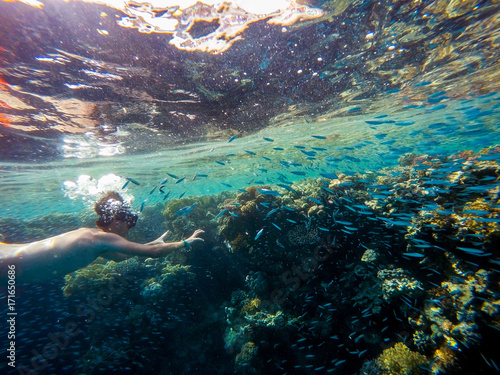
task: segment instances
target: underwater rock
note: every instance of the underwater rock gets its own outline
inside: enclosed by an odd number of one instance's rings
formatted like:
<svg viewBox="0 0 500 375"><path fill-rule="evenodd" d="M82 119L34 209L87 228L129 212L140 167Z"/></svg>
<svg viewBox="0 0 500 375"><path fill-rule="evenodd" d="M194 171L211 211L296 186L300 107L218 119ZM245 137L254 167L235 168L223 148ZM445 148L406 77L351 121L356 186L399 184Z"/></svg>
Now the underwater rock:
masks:
<svg viewBox="0 0 500 375"><path fill-rule="evenodd" d="M424 290L421 283L415 279L406 271L401 268L395 269L386 269L380 270L377 274L378 279L381 280L382 284L383 298L388 301L406 294L413 298L418 295Z"/></svg>
<svg viewBox="0 0 500 375"><path fill-rule="evenodd" d="M235 360L235 364L237 368L240 367L244 367L249 366L254 358L257 354L258 348L253 342L250 341L245 343L242 347L240 352L236 355Z"/></svg>
<svg viewBox="0 0 500 375"><path fill-rule="evenodd" d="M376 263L378 257L378 253L374 250L370 249L367 249L363 254L361 261L366 263L366 264L370 266L374 266Z"/></svg>

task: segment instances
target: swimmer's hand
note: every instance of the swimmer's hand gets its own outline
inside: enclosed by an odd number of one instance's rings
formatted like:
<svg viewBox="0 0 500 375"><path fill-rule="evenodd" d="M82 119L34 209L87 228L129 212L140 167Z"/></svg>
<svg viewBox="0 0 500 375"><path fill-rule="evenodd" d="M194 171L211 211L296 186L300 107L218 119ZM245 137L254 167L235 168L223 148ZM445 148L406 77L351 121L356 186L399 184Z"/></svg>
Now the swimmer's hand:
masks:
<svg viewBox="0 0 500 375"><path fill-rule="evenodd" d="M204 240L204 239L197 236L204 233L204 231L200 229L197 230L193 231L195 232L188 238L184 240L190 245L195 242L205 241Z"/></svg>
<svg viewBox="0 0 500 375"><path fill-rule="evenodd" d="M203 241L205 240L197 236L204 233L204 231L200 229L198 229L189 237L185 239L189 246L193 243ZM165 244L164 240L167 235L168 237L169 231L167 231L158 238L155 240L145 244L148 245L152 245Z"/></svg>
<svg viewBox="0 0 500 375"><path fill-rule="evenodd" d="M166 231L165 233L160 236L160 237L153 241L146 243L146 245L151 245L162 244L164 243L164 239L169 233L169 231Z"/></svg>

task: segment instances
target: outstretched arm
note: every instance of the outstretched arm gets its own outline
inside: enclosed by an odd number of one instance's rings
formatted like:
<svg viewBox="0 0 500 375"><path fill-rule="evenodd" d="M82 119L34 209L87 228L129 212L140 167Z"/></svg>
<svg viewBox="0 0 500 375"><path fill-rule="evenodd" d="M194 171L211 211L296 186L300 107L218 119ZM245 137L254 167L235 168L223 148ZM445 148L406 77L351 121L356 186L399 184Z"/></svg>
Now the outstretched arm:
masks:
<svg viewBox="0 0 500 375"><path fill-rule="evenodd" d="M110 233L104 233L102 232L96 233L96 240L100 245L101 255L109 259L120 261L128 258L128 256L139 256L158 257L166 255L169 252L186 246L184 241L189 245L195 242L203 241L203 239L197 236L205 232L202 230L196 230L190 237L183 241L165 243L164 238L168 235L168 231L155 240L145 244L141 244L129 241L118 235Z"/></svg>

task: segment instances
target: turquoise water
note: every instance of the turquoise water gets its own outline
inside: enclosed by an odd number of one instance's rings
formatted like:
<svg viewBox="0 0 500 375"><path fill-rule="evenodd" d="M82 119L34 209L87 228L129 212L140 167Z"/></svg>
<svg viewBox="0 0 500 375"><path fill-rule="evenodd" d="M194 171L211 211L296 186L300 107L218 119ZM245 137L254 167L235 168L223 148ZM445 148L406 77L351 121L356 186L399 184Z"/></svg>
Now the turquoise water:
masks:
<svg viewBox="0 0 500 375"><path fill-rule="evenodd" d="M80 175L87 175L97 180L111 173L122 178L112 187L130 193L135 207L161 202L164 197L149 192L165 178L169 179L166 184L171 197L216 194L222 191L233 191L253 185L279 183L279 173L283 173L291 181L318 176L319 172L348 173L374 171L398 165L398 158L407 153L422 155L451 155L464 150L478 151L483 148L498 144L500 135L498 128L500 95L494 94L459 100L446 100L446 108L436 108L437 105L420 105L415 108L402 107L392 108L386 102L385 110L367 114L351 115L348 111L338 118L325 116L317 121L291 118L250 135L237 136L234 141L222 140L159 149L151 153L85 159L69 158L59 161L40 163L4 163L1 168L4 193L1 198L2 216L28 218L50 212L68 213L83 209L88 190L73 194L63 183L77 181ZM132 184L123 189L127 176L140 182L140 186ZM167 172L186 179L176 185L177 178L168 177ZM23 204L32 198L36 200L27 211ZM303 147L312 157L300 151L296 146ZM287 166L279 162L300 164Z"/></svg>
<svg viewBox="0 0 500 375"><path fill-rule="evenodd" d="M204 243L157 258L135 257L117 263L100 258L78 271L43 282L16 285L15 338L7 338L7 323L0 344L15 356L0 363L3 373L56 374L484 374L500 372L496 347L500 336L500 231L499 158L500 132L499 5L492 2L435 2L310 1L306 6L287 1L178 4L99 2L0 2L0 242L27 243L95 224L94 204L105 191L117 190L140 217L127 239L146 244L168 230L167 241L178 242L202 227ZM3 317L9 317L8 289L1 285Z"/></svg>

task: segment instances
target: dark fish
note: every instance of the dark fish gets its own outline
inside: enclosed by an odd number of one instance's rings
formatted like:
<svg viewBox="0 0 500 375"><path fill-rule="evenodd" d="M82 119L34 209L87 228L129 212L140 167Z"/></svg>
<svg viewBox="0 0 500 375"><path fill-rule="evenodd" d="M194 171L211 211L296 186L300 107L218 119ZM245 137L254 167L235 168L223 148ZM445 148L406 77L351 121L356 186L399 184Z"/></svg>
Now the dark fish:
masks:
<svg viewBox="0 0 500 375"><path fill-rule="evenodd" d="M256 155L256 153L252 151L246 150L245 151L245 152L251 155Z"/></svg>
<svg viewBox="0 0 500 375"><path fill-rule="evenodd" d="M131 182L136 185L140 185L140 183L136 180L132 178L128 177L125 178L130 182Z"/></svg>
<svg viewBox="0 0 500 375"><path fill-rule="evenodd" d="M401 121L397 122L393 125L402 126L407 126L412 125L416 122L412 121Z"/></svg>
<svg viewBox="0 0 500 375"><path fill-rule="evenodd" d="M317 139L326 139L326 137L324 136L314 135L310 136Z"/></svg>
<svg viewBox="0 0 500 375"><path fill-rule="evenodd" d="M300 151L306 155L309 156L315 156L316 154L316 152L314 151L306 151L302 149Z"/></svg>
<svg viewBox="0 0 500 375"><path fill-rule="evenodd" d="M235 140L238 136L237 135L233 135L228 141L228 143L230 143Z"/></svg>
<svg viewBox="0 0 500 375"><path fill-rule="evenodd" d="M274 142L274 139L266 137L263 137L264 140L268 142Z"/></svg>

